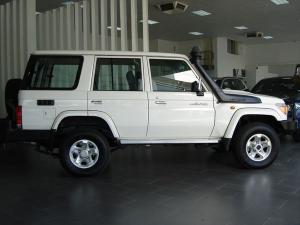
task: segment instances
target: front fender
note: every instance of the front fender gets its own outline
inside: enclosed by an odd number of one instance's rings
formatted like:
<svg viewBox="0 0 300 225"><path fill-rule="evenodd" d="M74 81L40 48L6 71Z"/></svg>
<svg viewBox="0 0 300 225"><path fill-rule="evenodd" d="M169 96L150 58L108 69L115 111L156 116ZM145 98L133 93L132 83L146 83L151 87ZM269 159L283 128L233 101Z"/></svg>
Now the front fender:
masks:
<svg viewBox="0 0 300 225"><path fill-rule="evenodd" d="M228 126L225 132L224 138L232 138L235 130L239 121L240 121L241 117L248 115L261 115L270 116L274 117L277 121L282 121L282 119L280 115L275 110L266 108L244 108L236 111L232 117Z"/></svg>

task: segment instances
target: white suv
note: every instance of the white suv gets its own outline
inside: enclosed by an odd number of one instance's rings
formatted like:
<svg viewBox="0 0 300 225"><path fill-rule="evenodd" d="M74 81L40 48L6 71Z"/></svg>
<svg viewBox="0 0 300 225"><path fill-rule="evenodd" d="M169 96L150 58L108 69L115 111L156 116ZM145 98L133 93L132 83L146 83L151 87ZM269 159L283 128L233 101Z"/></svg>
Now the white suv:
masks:
<svg viewBox="0 0 300 225"><path fill-rule="evenodd" d="M54 51L44 51L33 54L29 61L22 84L16 109L17 135L24 141L34 141L46 146L49 152L59 148L59 155L63 166L72 173L82 175L88 175L103 171L109 165L111 150L123 145L136 144L145 144L222 143L225 149L232 149L237 159L246 168L261 168L270 165L275 159L279 151L280 143L278 135L290 124L287 120L287 107L282 100L272 97L255 95L243 92L225 94L209 77L199 64L196 56L191 62L186 56L174 54L131 52Z"/></svg>

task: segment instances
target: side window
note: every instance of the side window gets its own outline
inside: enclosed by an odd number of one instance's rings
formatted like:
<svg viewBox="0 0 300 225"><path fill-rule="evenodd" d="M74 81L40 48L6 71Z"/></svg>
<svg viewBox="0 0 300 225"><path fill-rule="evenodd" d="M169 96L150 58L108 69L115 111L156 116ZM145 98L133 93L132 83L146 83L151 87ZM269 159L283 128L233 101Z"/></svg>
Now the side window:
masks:
<svg viewBox="0 0 300 225"><path fill-rule="evenodd" d="M216 84L220 87L221 87L222 81L223 80L216 80Z"/></svg>
<svg viewBox="0 0 300 225"><path fill-rule="evenodd" d="M45 90L71 90L76 88L78 84L82 66L83 61L83 57L71 56L33 56L30 60L28 68L24 79L25 81L25 89L38 90L40 89Z"/></svg>
<svg viewBox="0 0 300 225"><path fill-rule="evenodd" d="M230 79L225 79L223 82L222 89L233 89L232 84L232 80Z"/></svg>
<svg viewBox="0 0 300 225"><path fill-rule="evenodd" d="M235 79L234 81L233 79L233 89L238 90L242 90L246 88L243 82L239 79Z"/></svg>
<svg viewBox="0 0 300 225"><path fill-rule="evenodd" d="M96 64L95 77L93 90L96 91L143 91L143 86L141 70L141 60L132 58L98 58Z"/></svg>
<svg viewBox="0 0 300 225"><path fill-rule="evenodd" d="M191 92L192 84L193 82L198 81L197 77L186 62L181 60L176 60L154 59L150 59L150 63L152 82L152 87L153 91L160 92Z"/></svg>

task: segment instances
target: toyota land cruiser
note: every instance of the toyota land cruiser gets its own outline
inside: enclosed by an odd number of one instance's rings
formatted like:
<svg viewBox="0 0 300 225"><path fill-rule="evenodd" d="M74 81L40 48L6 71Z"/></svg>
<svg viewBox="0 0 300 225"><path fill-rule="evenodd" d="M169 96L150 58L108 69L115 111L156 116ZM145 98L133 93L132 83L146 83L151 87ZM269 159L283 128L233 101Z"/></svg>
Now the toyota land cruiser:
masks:
<svg viewBox="0 0 300 225"><path fill-rule="evenodd" d="M222 91L202 68L196 53L190 61L186 56L174 54L134 52L55 51L35 52L30 58L21 86L17 81L8 88L7 93L18 93L18 100L9 98L15 94L7 96L7 109L11 122L4 123L10 128L2 128L6 130L1 141L17 141L36 142L46 148L51 153L57 149L62 164L71 174L88 175L104 171L109 163L112 150L122 145L137 144L178 144L191 143L198 144L205 143L212 144L221 143L224 149L233 151L239 163L246 168L262 168L271 164L277 156L280 148L279 134L284 132L291 123L287 121L288 108L281 99L277 98L243 92Z"/></svg>

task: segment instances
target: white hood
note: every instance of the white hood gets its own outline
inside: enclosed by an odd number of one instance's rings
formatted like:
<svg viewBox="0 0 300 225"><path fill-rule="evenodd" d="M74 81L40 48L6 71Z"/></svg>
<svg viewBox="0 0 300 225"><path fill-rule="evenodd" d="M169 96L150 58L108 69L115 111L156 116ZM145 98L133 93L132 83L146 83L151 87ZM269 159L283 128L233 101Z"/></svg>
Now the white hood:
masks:
<svg viewBox="0 0 300 225"><path fill-rule="evenodd" d="M225 90L223 90L225 94L231 94L247 96L251 96L256 97L262 100L260 101L265 104L270 104L283 103L285 102L281 99L276 97L264 95L255 94L250 92L245 91L233 90L223 89Z"/></svg>

